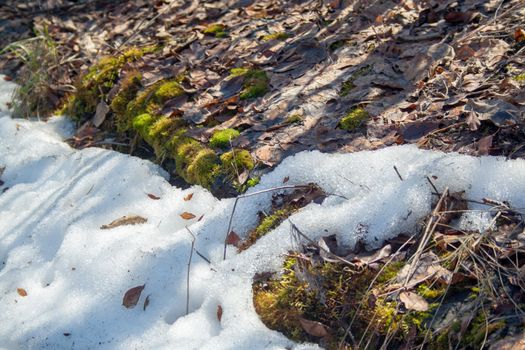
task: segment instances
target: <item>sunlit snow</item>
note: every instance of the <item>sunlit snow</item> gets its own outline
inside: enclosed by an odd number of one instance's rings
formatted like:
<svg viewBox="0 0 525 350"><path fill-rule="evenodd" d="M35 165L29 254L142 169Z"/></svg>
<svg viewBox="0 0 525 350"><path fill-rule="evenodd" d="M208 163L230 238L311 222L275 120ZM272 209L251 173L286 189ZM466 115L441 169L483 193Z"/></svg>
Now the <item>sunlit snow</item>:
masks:
<svg viewBox="0 0 525 350"><path fill-rule="evenodd" d="M184 190L170 186L163 170L149 161L98 148L75 150L62 141L72 133L72 126L66 119L57 117L46 123L11 119L4 108L12 86L0 79L0 167L5 167L0 188L0 344L7 349L251 349L317 348L308 344L298 345L262 324L252 306L251 282L254 273L278 269L284 253L292 247L289 222L285 222L240 255L230 246L226 261L222 260L223 244L234 199L217 200L207 191L197 186ZM327 198L322 205L310 204L290 218L311 239L335 233L340 243L351 246L361 239L370 248L379 247L382 241L401 232L411 232L429 212L433 197L426 176L435 176L433 181L440 190L448 186L453 191L465 190L467 197L479 200L484 197L509 201L514 207L525 208L525 162L492 157L473 157L420 150L413 146L398 146L378 151L349 154L323 154L319 152L303 152L286 159L251 191L280 186L286 176L288 185L315 183L334 195ZM256 224L258 212L270 208L271 193L240 199L232 227L241 236ZM194 254L190 274L190 313L186 316L186 276L192 238L185 225L197 236L195 247L212 265ZM104 230L99 227L125 215L139 215L148 219L147 223ZM122 306L122 298L127 289L146 284L136 308L128 309ZM462 218L462 226L484 228L491 219L481 212ZM197 216L188 222L179 215L185 211ZM217 319L217 305L223 308L222 320ZM27 297L19 296L17 288L27 290ZM182 199L190 193L195 194L189 202ZM150 303L144 311L143 304L148 295ZM403 178L402 182L393 168L394 164ZM155 201L148 193L161 198Z"/></svg>

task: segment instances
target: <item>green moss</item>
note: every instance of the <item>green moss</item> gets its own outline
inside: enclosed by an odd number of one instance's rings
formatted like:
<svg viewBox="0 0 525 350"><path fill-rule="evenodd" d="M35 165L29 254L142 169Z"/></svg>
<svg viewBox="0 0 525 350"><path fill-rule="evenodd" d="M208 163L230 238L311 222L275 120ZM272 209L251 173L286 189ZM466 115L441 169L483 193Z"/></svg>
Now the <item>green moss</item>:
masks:
<svg viewBox="0 0 525 350"><path fill-rule="evenodd" d="M213 150L209 149L203 148L196 154L194 158L189 164L186 170L187 181L194 184L198 184L204 187L209 187L211 184L216 173L216 169L219 167L218 162L219 158L218 157Z"/></svg>
<svg viewBox="0 0 525 350"><path fill-rule="evenodd" d="M114 86L119 78L120 70L128 63L133 62L139 59L145 54L151 52L152 47L146 47L144 48L131 48L119 56L110 56L101 58L96 64L89 68L87 73L81 77L76 85L76 92L73 97L69 99L65 112L73 118L82 120L93 115L99 102L106 99L107 94ZM115 106L117 109L122 107L126 101L121 95Z"/></svg>
<svg viewBox="0 0 525 350"><path fill-rule="evenodd" d="M382 271L381 275L378 276L377 281L378 283L383 284L384 284L393 280L397 275L400 270L406 265L406 261L395 261L397 262L392 262L385 266Z"/></svg>
<svg viewBox="0 0 525 350"><path fill-rule="evenodd" d="M261 39L262 41L281 40L285 40L289 38L290 37L287 33L283 32L276 32L274 33L268 34L263 36Z"/></svg>
<svg viewBox="0 0 525 350"><path fill-rule="evenodd" d="M223 148L228 148L230 145L230 141L238 137L240 134L238 130L228 128L228 129L219 130L214 132L210 140L210 146L214 147Z"/></svg>
<svg viewBox="0 0 525 350"><path fill-rule="evenodd" d="M255 187L260 181L260 177L253 177L249 179L248 179L246 183L246 184L248 188Z"/></svg>
<svg viewBox="0 0 525 350"><path fill-rule="evenodd" d="M442 286L440 286L436 288L432 288L426 284L422 284L417 287L417 293L421 296L427 299L435 299L440 297L445 293L446 289L446 287Z"/></svg>
<svg viewBox="0 0 525 350"><path fill-rule="evenodd" d="M348 112L348 114L343 117L339 122L339 127L344 130L351 131L355 129L361 125L368 117L368 112L361 107L357 107Z"/></svg>
<svg viewBox="0 0 525 350"><path fill-rule="evenodd" d="M484 338L497 330L504 328L506 324L504 320L500 320L496 322L487 322L486 315L480 310L470 324L468 330L465 334L462 340L462 343L471 347L479 348L483 342Z"/></svg>
<svg viewBox="0 0 525 350"><path fill-rule="evenodd" d="M138 72L131 73L121 82L119 90L111 102L110 106L115 115L115 122L118 132L124 132L131 128L130 122L131 120L127 114L127 109L129 104L135 97L141 87L141 74Z"/></svg>
<svg viewBox="0 0 525 350"><path fill-rule="evenodd" d="M161 103L184 94L184 90L181 87L179 81L171 80L169 81L165 81L160 84L155 92L155 97L158 102Z"/></svg>
<svg viewBox="0 0 525 350"><path fill-rule="evenodd" d="M523 73L518 75L517 75L512 78L514 80L520 83L525 83L525 73Z"/></svg>
<svg viewBox="0 0 525 350"><path fill-rule="evenodd" d="M226 26L222 24L216 23L215 24L211 24L206 27L203 31L204 34L215 36L217 38L222 38L227 36Z"/></svg>
<svg viewBox="0 0 525 350"><path fill-rule="evenodd" d="M203 147L200 143L190 138L185 138L179 136L174 147L176 150L176 168L179 175L186 181L192 184L197 184L209 188L214 178L217 174L219 166L219 157L211 149Z"/></svg>
<svg viewBox="0 0 525 350"><path fill-rule="evenodd" d="M289 124L300 123L303 119L303 118L301 114L296 113L291 115L285 120L286 125L287 124Z"/></svg>
<svg viewBox="0 0 525 350"><path fill-rule="evenodd" d="M230 70L231 74L231 77L244 76L243 89L240 94L240 99L243 100L251 98L259 97L265 94L269 89L269 80L267 76L265 71L257 69L241 68L234 68Z"/></svg>
<svg viewBox="0 0 525 350"><path fill-rule="evenodd" d="M254 164L253 159L248 151L239 149L235 149L225 153L220 156L221 164L222 162L221 168L224 173L233 178L240 174L246 170L251 170L254 168Z"/></svg>
<svg viewBox="0 0 525 350"><path fill-rule="evenodd" d="M349 79L348 79L342 83L342 86L340 92L340 96L345 96L349 94L351 90L353 90L355 87L354 83L356 79L360 78L359 77L367 75L372 69L373 67L372 65L368 65L363 67L362 67L357 70L353 72Z"/></svg>
<svg viewBox="0 0 525 350"><path fill-rule="evenodd" d="M148 138L150 128L156 120L150 115L151 114L145 113L134 118L132 124L134 129L138 131L140 135L144 138Z"/></svg>

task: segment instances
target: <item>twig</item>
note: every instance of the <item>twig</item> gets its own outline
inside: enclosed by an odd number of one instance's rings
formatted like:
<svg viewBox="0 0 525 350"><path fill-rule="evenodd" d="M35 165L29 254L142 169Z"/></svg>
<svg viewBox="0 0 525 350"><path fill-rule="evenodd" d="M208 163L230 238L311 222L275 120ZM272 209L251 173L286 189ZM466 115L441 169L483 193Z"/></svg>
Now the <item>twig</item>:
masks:
<svg viewBox="0 0 525 350"><path fill-rule="evenodd" d="M186 287L187 291L186 296L186 315L190 314L189 313L189 309L190 289L190 271L193 252L196 238L195 236L190 229L186 226L186 229L192 237L191 247L190 254L187 266L187 272Z"/></svg>
<svg viewBox="0 0 525 350"><path fill-rule="evenodd" d="M402 182L403 180L403 179L401 175L396 166L395 164L393 167L397 175Z"/></svg>

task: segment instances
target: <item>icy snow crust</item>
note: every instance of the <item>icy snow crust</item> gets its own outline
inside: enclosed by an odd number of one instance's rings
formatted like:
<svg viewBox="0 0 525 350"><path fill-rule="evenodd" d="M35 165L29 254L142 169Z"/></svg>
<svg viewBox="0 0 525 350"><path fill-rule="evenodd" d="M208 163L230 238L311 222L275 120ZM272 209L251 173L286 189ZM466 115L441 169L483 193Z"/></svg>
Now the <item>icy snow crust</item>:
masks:
<svg viewBox="0 0 525 350"><path fill-rule="evenodd" d="M0 197L0 345L8 349L282 349L316 349L314 345L293 343L277 332L267 329L258 318L252 304L251 282L254 273L279 269L284 253L292 247L289 222L285 222L240 255L230 246L227 260L222 261L223 243L233 203L232 199L218 200L200 186L184 190L169 186L164 171L148 161L97 148L74 150L61 141L71 133L71 126L63 118L55 118L47 123L15 120L3 113L0 117L0 166L6 166L2 179L8 189ZM303 152L285 160L250 191L280 186L286 176L290 178L287 184L317 183L326 191L338 195L329 197L322 205L311 204L290 218L311 239L335 233L341 243L352 246L359 238L373 248L400 232L410 232L430 210L431 189L425 177L435 175L435 183L441 189L448 185L452 191L465 190L468 197L478 199L485 197L509 201L514 207L525 207L525 162L485 157L479 158L418 150L410 145L378 151L328 155L317 152ZM257 211L270 209L271 193L240 200L233 224L234 231L243 236L256 225ZM194 253L190 276L190 313L186 317L186 275L191 239L185 225L197 236L196 249L211 260L211 266ZM103 230L99 227L124 215L139 215L148 219L146 224ZM122 307L122 297L129 288L146 284L138 304L133 310ZM483 227L490 218L471 214L463 220L467 226ZM196 218L187 222L179 216L184 212L194 213ZM217 305L223 308L222 321L217 318ZM25 288L27 297L17 295L17 288ZM400 181L393 168L395 164L405 181ZM147 295L151 302L144 312L143 305ZM148 197L148 192L162 198L156 201ZM189 202L182 199L189 193L195 194Z"/></svg>

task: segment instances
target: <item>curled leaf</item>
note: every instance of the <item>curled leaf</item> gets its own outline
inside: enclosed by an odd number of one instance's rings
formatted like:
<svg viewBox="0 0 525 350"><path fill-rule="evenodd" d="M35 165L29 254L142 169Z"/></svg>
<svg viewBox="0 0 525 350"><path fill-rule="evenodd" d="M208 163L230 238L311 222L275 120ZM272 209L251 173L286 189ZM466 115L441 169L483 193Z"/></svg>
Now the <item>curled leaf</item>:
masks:
<svg viewBox="0 0 525 350"><path fill-rule="evenodd" d="M155 200L159 200L160 198L160 197L150 193L148 193L147 196L152 199Z"/></svg>
<svg viewBox="0 0 525 350"><path fill-rule="evenodd" d="M193 193L190 193L183 198L185 200L183 201L188 201L192 199L193 195Z"/></svg>
<svg viewBox="0 0 525 350"><path fill-rule="evenodd" d="M217 308L217 318L219 321L220 322L222 318L223 312L222 306L220 305L218 305Z"/></svg>
<svg viewBox="0 0 525 350"><path fill-rule="evenodd" d="M142 224L147 222L147 219L140 216L135 215L133 216L124 216L111 222L110 224L104 225L101 226L100 229L110 229L125 225L129 225Z"/></svg>
<svg viewBox="0 0 525 350"><path fill-rule="evenodd" d="M27 293L25 289L21 288L17 288L17 292L20 296L24 297L27 296Z"/></svg>
<svg viewBox="0 0 525 350"><path fill-rule="evenodd" d="M127 291L124 296L122 305L127 308L134 308L137 304L139 299L142 292L145 287L145 283L144 285L135 287L132 288Z"/></svg>

